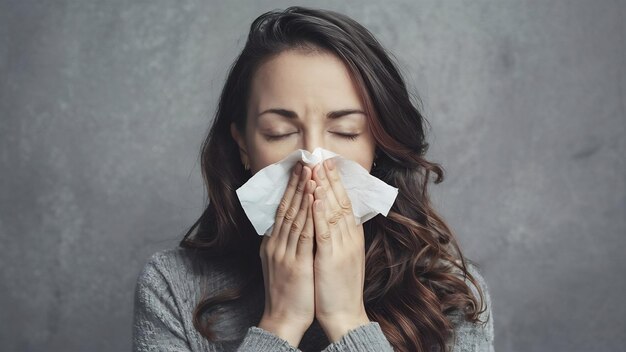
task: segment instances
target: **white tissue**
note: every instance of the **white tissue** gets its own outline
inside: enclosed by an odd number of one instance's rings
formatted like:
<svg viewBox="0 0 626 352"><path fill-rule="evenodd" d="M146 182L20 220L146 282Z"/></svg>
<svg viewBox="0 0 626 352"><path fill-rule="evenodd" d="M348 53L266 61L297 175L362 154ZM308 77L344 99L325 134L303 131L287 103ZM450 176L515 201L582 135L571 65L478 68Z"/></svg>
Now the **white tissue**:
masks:
<svg viewBox="0 0 626 352"><path fill-rule="evenodd" d="M293 166L300 160L312 168L318 163L329 158L335 158L335 165L340 174L341 180L351 202L357 226L379 214L386 216L398 195L398 189L373 176L358 163L325 149L318 147L312 153L302 149L296 150L283 159L260 170L249 179L246 183L235 191L246 214L259 235L270 234L273 226L277 209L286 189Z"/></svg>

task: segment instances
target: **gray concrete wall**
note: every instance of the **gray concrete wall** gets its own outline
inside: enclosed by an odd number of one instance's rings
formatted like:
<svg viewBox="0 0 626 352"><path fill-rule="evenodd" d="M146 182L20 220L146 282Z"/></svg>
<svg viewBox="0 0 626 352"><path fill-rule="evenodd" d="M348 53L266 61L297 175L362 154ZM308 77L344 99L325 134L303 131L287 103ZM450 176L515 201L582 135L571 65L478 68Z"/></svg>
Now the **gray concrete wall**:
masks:
<svg viewBox="0 0 626 352"><path fill-rule="evenodd" d="M0 347L4 351L118 351L130 349L133 292L136 276L148 256L159 249L173 247L201 212L204 193L197 156L228 67L243 45L249 24L261 12L290 5L279 1L70 1L0 0ZM310 5L343 11L368 27L397 58L413 90L421 97L430 123L431 158L443 164L448 174L445 182L432 188L437 206L458 235L466 255L481 265L492 292L497 351L623 351L626 309L621 299L626 288L626 169L625 163L626 113L626 3L619 1L559 1L480 1L464 2L407 1L384 3L379 1L317 2Z"/></svg>

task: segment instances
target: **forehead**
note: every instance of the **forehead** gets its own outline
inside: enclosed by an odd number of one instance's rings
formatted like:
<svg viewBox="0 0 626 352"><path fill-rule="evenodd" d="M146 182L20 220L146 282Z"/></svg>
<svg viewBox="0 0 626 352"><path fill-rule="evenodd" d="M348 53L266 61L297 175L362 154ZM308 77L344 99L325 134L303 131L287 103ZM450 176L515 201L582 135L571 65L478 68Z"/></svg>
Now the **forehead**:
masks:
<svg viewBox="0 0 626 352"><path fill-rule="evenodd" d="M303 112L313 109L324 113L330 110L340 108L362 108L362 103L355 85L345 64L337 57L332 54L324 52L305 53L293 50L289 50L281 53L260 65L252 79L250 102L250 112L257 113L265 109L280 107Z"/></svg>

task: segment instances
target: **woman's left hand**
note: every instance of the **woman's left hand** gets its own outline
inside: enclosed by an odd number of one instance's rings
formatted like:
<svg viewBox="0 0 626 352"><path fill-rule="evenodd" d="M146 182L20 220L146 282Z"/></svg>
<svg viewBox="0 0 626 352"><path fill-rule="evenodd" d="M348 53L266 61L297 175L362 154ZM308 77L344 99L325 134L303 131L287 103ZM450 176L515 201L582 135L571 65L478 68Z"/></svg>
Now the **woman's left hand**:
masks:
<svg viewBox="0 0 626 352"><path fill-rule="evenodd" d="M313 213L316 245L317 246L314 262L315 300L315 316L331 342L337 341L350 330L370 322L365 310L363 299L365 260L364 232L362 225L356 225L351 203L332 159L326 161L315 166L313 170L313 179L318 186L314 193Z"/></svg>

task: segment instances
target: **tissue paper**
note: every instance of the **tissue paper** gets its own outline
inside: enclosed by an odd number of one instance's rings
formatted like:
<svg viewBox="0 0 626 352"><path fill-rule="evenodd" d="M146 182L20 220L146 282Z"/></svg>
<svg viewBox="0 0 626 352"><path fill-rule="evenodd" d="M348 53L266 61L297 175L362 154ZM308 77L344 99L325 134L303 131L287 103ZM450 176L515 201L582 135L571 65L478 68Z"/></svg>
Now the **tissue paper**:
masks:
<svg viewBox="0 0 626 352"><path fill-rule="evenodd" d="M387 215L397 196L398 189L373 176L358 163L343 157L331 151L318 147L312 153L302 149L296 150L283 159L260 170L249 179L246 183L235 191L246 214L259 235L270 235L273 226L277 209L286 189L291 173L292 167L299 161L313 168L316 164L330 158L335 158L336 168L339 172L342 183L351 202L357 226L379 214Z"/></svg>

